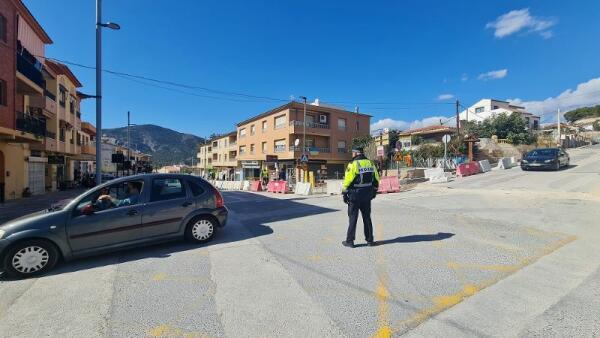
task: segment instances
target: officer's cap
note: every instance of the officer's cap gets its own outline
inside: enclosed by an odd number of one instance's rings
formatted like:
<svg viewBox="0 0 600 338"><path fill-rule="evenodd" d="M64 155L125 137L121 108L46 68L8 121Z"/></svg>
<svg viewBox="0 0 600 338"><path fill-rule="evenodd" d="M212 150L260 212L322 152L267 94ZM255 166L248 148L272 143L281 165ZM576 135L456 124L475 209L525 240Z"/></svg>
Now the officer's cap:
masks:
<svg viewBox="0 0 600 338"><path fill-rule="evenodd" d="M352 152L364 153L364 148L362 147L353 147L352 150Z"/></svg>

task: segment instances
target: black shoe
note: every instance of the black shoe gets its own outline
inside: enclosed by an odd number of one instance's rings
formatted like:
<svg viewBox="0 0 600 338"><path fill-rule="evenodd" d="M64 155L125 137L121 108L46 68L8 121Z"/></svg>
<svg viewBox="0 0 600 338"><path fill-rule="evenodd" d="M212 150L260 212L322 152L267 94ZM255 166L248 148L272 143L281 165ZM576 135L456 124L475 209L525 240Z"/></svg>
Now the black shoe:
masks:
<svg viewBox="0 0 600 338"><path fill-rule="evenodd" d="M367 246L371 246L369 247L374 246L378 245L375 243L377 242L372 241L368 242L367 241Z"/></svg>
<svg viewBox="0 0 600 338"><path fill-rule="evenodd" d="M344 241L343 240L342 245L347 247L354 248L355 246L353 241Z"/></svg>

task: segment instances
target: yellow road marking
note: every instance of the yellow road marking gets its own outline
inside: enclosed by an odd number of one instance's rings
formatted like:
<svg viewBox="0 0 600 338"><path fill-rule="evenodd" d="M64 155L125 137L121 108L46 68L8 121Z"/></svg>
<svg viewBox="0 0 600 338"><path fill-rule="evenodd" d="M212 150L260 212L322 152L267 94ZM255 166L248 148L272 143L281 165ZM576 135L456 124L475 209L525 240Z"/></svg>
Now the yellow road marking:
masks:
<svg viewBox="0 0 600 338"><path fill-rule="evenodd" d="M378 328L374 335L377 338L391 338L392 330L389 323L389 306L388 301L390 298L390 294L386 286L388 273L385 264L385 258L380 247L375 247L376 255L376 259L378 274L378 285L375 294L378 301ZM383 238L382 225L376 225L376 238Z"/></svg>
<svg viewBox="0 0 600 338"><path fill-rule="evenodd" d="M148 332L148 336L157 338L164 337L172 337L193 338L197 338L208 337L208 335L197 332L187 332L179 328L172 327L166 324L162 324L149 330Z"/></svg>
<svg viewBox="0 0 600 338"><path fill-rule="evenodd" d="M166 273L156 273L152 278L152 280L156 281L160 281L164 280L168 277Z"/></svg>

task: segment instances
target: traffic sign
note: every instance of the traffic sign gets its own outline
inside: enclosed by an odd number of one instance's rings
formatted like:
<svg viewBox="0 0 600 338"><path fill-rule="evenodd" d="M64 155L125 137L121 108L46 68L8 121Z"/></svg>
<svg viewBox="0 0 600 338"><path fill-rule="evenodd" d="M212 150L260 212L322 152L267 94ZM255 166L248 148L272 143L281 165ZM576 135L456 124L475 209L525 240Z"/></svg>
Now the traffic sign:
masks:
<svg viewBox="0 0 600 338"><path fill-rule="evenodd" d="M303 154L300 158L300 162L303 163L307 163L309 160L309 158L307 154Z"/></svg>
<svg viewBox="0 0 600 338"><path fill-rule="evenodd" d="M450 143L451 136L448 134L447 134L443 136L442 141L447 144L449 141Z"/></svg>
<svg viewBox="0 0 600 338"><path fill-rule="evenodd" d="M384 146L377 146L377 156L380 157L384 157L385 152L384 150Z"/></svg>

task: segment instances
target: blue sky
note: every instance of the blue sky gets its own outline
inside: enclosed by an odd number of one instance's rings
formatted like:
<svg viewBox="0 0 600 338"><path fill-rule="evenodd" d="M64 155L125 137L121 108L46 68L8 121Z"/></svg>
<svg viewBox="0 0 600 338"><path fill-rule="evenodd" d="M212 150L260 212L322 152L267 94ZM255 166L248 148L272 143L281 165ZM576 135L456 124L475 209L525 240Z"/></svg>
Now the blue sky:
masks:
<svg viewBox="0 0 600 338"><path fill-rule="evenodd" d="M104 20L119 22L121 31L103 31L104 68L193 86L287 100L291 97L305 96L325 102L335 102L352 110L357 104L362 112L372 114L374 127L407 127L427 124L454 113L452 102L456 98L468 106L482 98L514 99L536 113L547 113L560 107L564 110L600 102L600 43L600 1L378 1L231 1L103 0ZM104 74L104 127L117 127L126 125L126 111L132 111L132 123L152 123L201 136L232 130L236 122L284 103L266 99L250 99L200 90L174 87L170 90L109 74ZM26 4L55 42L46 51L47 56L93 66L95 62L95 0L25 0ZM95 90L95 71L70 66L84 85L81 91L92 94ZM87 100L82 108L84 119L94 122L95 106L93 100Z"/></svg>

